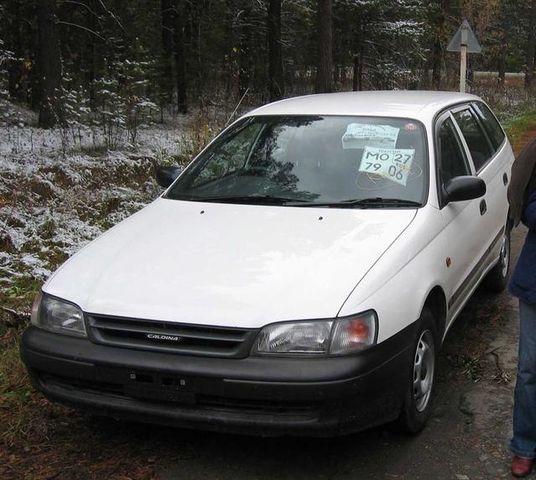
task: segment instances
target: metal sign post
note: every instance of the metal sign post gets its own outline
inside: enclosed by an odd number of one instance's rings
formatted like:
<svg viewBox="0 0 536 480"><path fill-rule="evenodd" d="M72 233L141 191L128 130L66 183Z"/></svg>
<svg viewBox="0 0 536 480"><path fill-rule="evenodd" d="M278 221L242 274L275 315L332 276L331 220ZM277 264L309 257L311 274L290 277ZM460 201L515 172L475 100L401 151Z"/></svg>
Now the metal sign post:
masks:
<svg viewBox="0 0 536 480"><path fill-rule="evenodd" d="M467 48L468 28L468 24L466 25L467 22L463 22L461 26L460 58L460 92L465 93L466 89L467 55Z"/></svg>
<svg viewBox="0 0 536 480"><path fill-rule="evenodd" d="M456 52L460 52L460 92L466 92L467 61L467 53L481 53L481 47L467 20L465 18L460 27L451 40L447 48L447 51Z"/></svg>

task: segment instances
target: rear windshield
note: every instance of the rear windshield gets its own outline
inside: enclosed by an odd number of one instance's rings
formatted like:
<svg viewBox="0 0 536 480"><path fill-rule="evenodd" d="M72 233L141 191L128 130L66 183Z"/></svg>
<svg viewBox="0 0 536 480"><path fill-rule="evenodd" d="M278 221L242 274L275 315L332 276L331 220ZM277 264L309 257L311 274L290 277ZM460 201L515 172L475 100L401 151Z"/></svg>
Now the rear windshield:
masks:
<svg viewBox="0 0 536 480"><path fill-rule="evenodd" d="M349 202L364 199L396 199L419 203L423 203L427 182L426 142L424 129L418 121L398 118L331 116L258 116L244 119L225 132L207 149L203 152L170 189L166 197L174 199L220 201L238 199L244 203L255 203L260 198L279 198L282 205L300 202L308 204Z"/></svg>

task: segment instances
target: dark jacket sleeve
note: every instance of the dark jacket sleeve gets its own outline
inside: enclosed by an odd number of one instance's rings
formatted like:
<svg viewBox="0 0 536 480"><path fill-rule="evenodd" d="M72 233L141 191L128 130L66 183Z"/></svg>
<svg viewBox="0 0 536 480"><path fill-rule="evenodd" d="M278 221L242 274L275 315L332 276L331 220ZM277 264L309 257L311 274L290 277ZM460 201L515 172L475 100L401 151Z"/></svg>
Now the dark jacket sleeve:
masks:
<svg viewBox="0 0 536 480"><path fill-rule="evenodd" d="M536 230L536 190L531 196L528 203L523 212L522 220L525 225L531 230Z"/></svg>

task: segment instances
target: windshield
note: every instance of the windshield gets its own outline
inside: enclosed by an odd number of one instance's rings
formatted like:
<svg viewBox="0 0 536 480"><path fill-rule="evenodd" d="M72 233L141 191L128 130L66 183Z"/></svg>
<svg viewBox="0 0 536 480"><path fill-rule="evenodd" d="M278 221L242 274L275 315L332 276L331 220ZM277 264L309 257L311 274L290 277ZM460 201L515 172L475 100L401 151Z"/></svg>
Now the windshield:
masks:
<svg viewBox="0 0 536 480"><path fill-rule="evenodd" d="M427 181L426 154L424 129L416 120L376 117L321 116L258 116L244 119L225 132L183 173L167 194L167 198L186 200L249 203L267 202L279 205L307 206L352 204L361 205L417 206L423 203Z"/></svg>

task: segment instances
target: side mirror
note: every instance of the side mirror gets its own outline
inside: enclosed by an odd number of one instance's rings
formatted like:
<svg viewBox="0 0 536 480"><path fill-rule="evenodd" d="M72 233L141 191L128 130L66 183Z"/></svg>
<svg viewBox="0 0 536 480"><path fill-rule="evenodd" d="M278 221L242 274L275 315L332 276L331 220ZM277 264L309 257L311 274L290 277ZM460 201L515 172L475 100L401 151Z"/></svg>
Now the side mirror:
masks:
<svg viewBox="0 0 536 480"><path fill-rule="evenodd" d="M486 185L484 181L478 177L468 176L461 176L450 179L444 187L446 195L446 203L453 202L464 201L479 198L485 195L486 191Z"/></svg>
<svg viewBox="0 0 536 480"><path fill-rule="evenodd" d="M170 186L174 181L181 173L183 169L179 167L173 166L156 166L156 181L161 187L166 188Z"/></svg>

